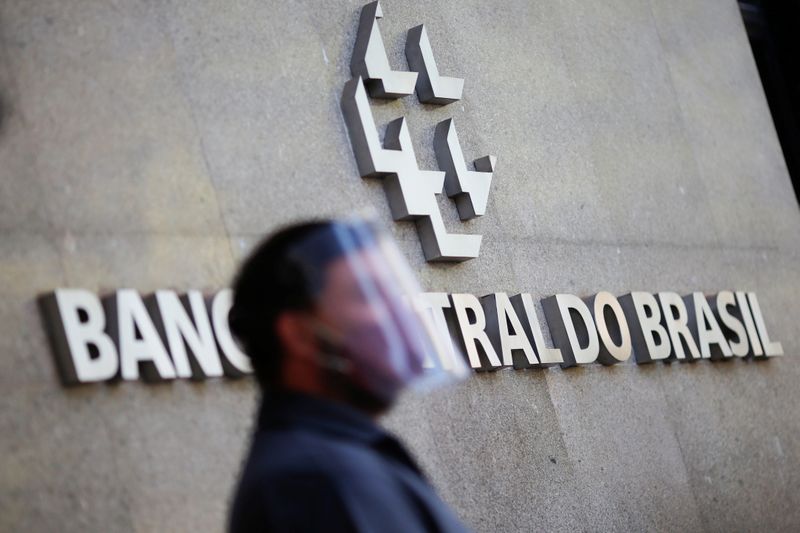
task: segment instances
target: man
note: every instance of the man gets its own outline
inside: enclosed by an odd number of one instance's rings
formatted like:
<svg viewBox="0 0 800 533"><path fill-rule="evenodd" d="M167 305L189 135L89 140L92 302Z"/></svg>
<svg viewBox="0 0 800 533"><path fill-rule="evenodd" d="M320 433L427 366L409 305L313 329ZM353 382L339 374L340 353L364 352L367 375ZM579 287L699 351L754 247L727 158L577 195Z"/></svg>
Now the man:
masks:
<svg viewBox="0 0 800 533"><path fill-rule="evenodd" d="M245 262L234 283L234 303L229 318L232 330L250 358L264 395L252 443L233 503L229 526L232 533L259 531L457 532L466 530L437 495L401 444L373 421L388 408L405 386L423 379L434 380L466 372L466 367L445 338L413 310L414 283L407 266L386 238L363 221L339 222L304 223L282 230L261 244Z"/></svg>

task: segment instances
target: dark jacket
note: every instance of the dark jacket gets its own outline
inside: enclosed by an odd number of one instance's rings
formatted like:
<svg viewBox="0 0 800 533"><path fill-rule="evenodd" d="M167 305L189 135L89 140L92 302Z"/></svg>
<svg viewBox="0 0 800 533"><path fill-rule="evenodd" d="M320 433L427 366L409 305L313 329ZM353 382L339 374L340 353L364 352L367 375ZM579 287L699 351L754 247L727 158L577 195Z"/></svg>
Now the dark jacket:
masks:
<svg viewBox="0 0 800 533"><path fill-rule="evenodd" d="M267 395L262 406L251 448L234 500L230 520L230 531L234 533L262 531L279 532L322 531L327 532L460 532L467 531L440 499L401 444L364 415L350 407L299 394Z"/></svg>

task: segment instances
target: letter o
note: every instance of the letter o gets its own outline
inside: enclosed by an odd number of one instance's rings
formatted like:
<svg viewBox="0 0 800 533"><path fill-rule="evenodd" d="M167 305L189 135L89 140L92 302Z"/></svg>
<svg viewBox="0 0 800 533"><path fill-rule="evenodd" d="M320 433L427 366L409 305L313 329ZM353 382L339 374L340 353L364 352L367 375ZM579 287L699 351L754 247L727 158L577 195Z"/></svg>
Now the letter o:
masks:
<svg viewBox="0 0 800 533"><path fill-rule="evenodd" d="M632 352L632 344L630 331L621 306L618 300L613 294L604 291L597 293L593 298L591 309L601 343L598 361L606 365L611 365L628 360ZM620 340L620 344L615 343L606 320L605 312L606 308L611 310L616 323L611 325Z"/></svg>

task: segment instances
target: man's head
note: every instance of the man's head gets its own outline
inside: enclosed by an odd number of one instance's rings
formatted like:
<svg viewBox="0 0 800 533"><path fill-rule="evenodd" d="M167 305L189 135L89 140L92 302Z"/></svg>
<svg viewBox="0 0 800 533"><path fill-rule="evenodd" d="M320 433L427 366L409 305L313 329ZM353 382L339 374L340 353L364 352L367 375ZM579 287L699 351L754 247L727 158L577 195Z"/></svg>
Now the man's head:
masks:
<svg viewBox="0 0 800 533"><path fill-rule="evenodd" d="M255 377L263 389L280 388L281 369L284 356L284 348L276 332L276 323L280 315L288 311L310 309L313 303L308 286L301 270L288 258L288 251L296 244L317 230L328 226L331 221L319 221L299 224L287 227L273 234L258 245L240 268L233 285L233 304L229 317L231 331L242 345L245 352L251 359Z"/></svg>
<svg viewBox="0 0 800 533"><path fill-rule="evenodd" d="M290 389L338 399L372 411L378 411L389 405L403 385L421 373L424 348L417 318L410 312L392 273L394 269L382 252L373 234L362 224L322 221L291 226L274 234L257 247L241 268L234 285L234 301L230 316L231 329L251 359L257 379L265 389Z"/></svg>

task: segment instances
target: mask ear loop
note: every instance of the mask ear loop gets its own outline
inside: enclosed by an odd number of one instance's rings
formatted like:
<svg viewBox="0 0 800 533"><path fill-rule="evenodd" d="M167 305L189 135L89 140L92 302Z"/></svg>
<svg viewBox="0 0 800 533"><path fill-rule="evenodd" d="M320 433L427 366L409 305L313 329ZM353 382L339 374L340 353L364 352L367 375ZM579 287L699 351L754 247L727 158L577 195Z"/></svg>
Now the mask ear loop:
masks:
<svg viewBox="0 0 800 533"><path fill-rule="evenodd" d="M343 350L343 346L329 326L318 319L314 318L313 323L314 334L320 344L320 348L316 353L315 358L318 364L325 368L348 377L352 376L353 368L353 361L340 354Z"/></svg>
<svg viewBox="0 0 800 533"><path fill-rule="evenodd" d="M350 392L357 391L364 391L377 397L383 396L380 392L376 392L376 388L362 383L358 385L359 380L354 362L342 353L347 353L347 349L333 329L328 325L316 318L312 318L313 322L314 333L320 345L320 349L316 353L316 360L320 366L341 377L346 378L346 384L339 384ZM397 388L392 386L384 379L373 376L372 379L379 379L377 390L393 390Z"/></svg>
<svg viewBox="0 0 800 533"><path fill-rule="evenodd" d="M321 347L316 354L315 359L321 368L330 372L328 386L337 391L345 397L362 405L366 405L370 409L384 410L389 404L385 398L359 386L354 381L354 362L341 354L344 349L343 344L332 330L330 326L315 318L313 321L314 333Z"/></svg>

